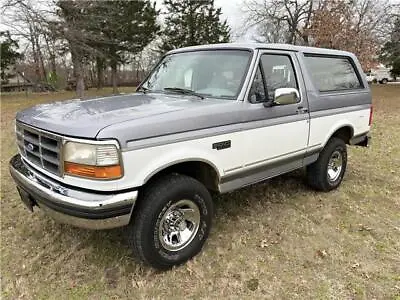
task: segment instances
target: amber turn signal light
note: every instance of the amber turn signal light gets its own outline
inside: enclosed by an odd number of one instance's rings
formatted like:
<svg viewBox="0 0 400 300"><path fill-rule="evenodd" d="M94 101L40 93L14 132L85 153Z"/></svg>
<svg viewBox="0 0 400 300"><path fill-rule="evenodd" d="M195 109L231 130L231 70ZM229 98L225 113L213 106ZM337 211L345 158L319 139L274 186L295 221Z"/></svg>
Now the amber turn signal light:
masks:
<svg viewBox="0 0 400 300"><path fill-rule="evenodd" d="M114 179L122 177L122 169L120 165L104 166L98 166L86 165L68 162L64 162L64 170L65 174L73 175L77 176L94 178L99 179Z"/></svg>

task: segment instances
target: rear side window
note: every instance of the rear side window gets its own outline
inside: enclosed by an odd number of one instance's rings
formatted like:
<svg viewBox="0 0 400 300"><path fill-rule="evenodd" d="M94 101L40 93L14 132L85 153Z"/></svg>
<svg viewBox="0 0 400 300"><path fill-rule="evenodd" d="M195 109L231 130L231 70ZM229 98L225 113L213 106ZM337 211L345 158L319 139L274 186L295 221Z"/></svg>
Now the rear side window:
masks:
<svg viewBox="0 0 400 300"><path fill-rule="evenodd" d="M357 89L363 88L363 86L351 60L349 57L341 57L305 55L305 59L306 65L312 77L314 83L320 92L337 91Z"/></svg>

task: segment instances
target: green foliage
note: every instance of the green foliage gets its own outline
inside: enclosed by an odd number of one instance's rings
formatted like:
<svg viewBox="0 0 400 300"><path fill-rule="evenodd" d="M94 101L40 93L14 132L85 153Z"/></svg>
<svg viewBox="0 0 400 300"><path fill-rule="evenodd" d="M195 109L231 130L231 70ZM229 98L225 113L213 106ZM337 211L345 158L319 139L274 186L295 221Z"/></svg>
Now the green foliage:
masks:
<svg viewBox="0 0 400 300"><path fill-rule="evenodd" d="M392 64L391 75L395 78L400 77L400 56L394 60Z"/></svg>
<svg viewBox="0 0 400 300"><path fill-rule="evenodd" d="M113 83L116 88L116 76L118 64L126 62L129 54L136 54L142 51L156 36L160 28L157 22L157 17L159 13L155 8L155 3L148 0L125 1L121 0L115 1L98 1L91 0L87 1L58 1L57 4L60 21L55 27L59 34L68 41L68 49L71 53L74 66L74 74L77 81L81 82L80 88L77 87L77 92L82 90L84 71L83 65L88 61L96 61L99 76L98 81L98 85L100 88L102 77L101 73L107 65L111 66L113 73Z"/></svg>
<svg viewBox="0 0 400 300"><path fill-rule="evenodd" d="M0 54L1 58L0 60L1 62L1 81L5 83L7 83L9 77L6 72L9 67L15 64L18 59L22 58L22 55L16 51L19 47L18 43L17 41L12 39L9 32L7 31L3 31L5 32L0 32L1 46Z"/></svg>
<svg viewBox="0 0 400 300"><path fill-rule="evenodd" d="M64 20L59 25L59 32L65 36L71 45L77 48L86 55L92 56L99 56L103 58L118 63L123 62L124 54L129 53L135 54L139 52L154 39L159 30L159 26L157 22L158 11L155 8L155 3L151 3L149 0L129 1L61 1L57 2L58 9L58 15Z"/></svg>
<svg viewBox="0 0 400 300"><path fill-rule="evenodd" d="M89 31L93 32L98 38L94 43L95 46L105 57L110 59L111 64L115 64L124 62L124 54L127 53L137 54L155 38L160 28L157 22L158 11L155 8L155 3L146 0L140 1L125 1L93 1L90 8L92 16L95 16L96 21L91 23L88 27Z"/></svg>
<svg viewBox="0 0 400 300"><path fill-rule="evenodd" d="M51 72L52 71L48 72L47 77L47 82L53 86L56 86L57 84L58 78L57 73Z"/></svg>
<svg viewBox="0 0 400 300"><path fill-rule="evenodd" d="M163 0L167 10L167 16L165 20L165 27L163 31L162 43L159 48L160 52L164 52L181 47L206 44L229 42L230 38L230 29L226 21L221 22L220 17L222 13L220 8L214 8L214 0L189 0L185 1L177 0Z"/></svg>
<svg viewBox="0 0 400 300"><path fill-rule="evenodd" d="M393 67L392 71L391 71L393 76L400 76L400 72L398 70L398 66L400 58L400 17L398 17L395 22L393 32L392 30L391 36L391 40L386 43L383 48L380 57L382 61L386 64L392 65Z"/></svg>
<svg viewBox="0 0 400 300"><path fill-rule="evenodd" d="M91 26L97 22L90 9L93 4L89 1L58 1L56 4L56 13L61 19L52 23L51 26L52 30L57 37L66 39L68 41L68 45L64 45L63 53L71 52L72 56L78 56L82 60L88 57L97 50L91 46L98 41L99 37L97 37L89 30Z"/></svg>

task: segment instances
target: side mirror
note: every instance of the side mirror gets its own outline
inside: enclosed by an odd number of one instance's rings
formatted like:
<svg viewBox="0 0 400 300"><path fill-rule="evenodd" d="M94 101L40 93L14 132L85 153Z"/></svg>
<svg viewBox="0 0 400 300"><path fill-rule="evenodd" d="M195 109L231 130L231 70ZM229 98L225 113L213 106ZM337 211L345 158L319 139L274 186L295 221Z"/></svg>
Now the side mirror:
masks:
<svg viewBox="0 0 400 300"><path fill-rule="evenodd" d="M294 88L279 88L275 90L274 94L273 105L281 105L294 104L298 102L300 98L300 95L298 90Z"/></svg>

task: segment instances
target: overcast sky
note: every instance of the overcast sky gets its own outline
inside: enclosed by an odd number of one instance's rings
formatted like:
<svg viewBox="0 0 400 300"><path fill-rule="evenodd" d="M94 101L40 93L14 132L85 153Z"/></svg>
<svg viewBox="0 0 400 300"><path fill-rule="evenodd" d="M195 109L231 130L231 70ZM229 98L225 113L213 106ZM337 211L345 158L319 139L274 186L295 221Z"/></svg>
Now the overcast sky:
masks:
<svg viewBox="0 0 400 300"><path fill-rule="evenodd" d="M223 15L222 16L223 19L227 19L228 22L231 27L234 34L237 34L242 31L243 19L242 14L243 0L215 0L216 7L221 7ZM251 40L251 34L250 32L244 36L239 37L235 37L235 41L242 42Z"/></svg>
<svg viewBox="0 0 400 300"><path fill-rule="evenodd" d="M242 42L247 41L251 41L254 34L254 32L248 32L243 36L238 36L243 30L243 14L242 10L245 0L215 0L215 7L221 7L222 11L222 20L227 19L228 23L232 29L233 37L234 41ZM162 8L163 0L155 0L157 4L158 8ZM2 16L0 16L0 31L7 28L2 24L1 19ZM400 0L388 0L394 4L400 4ZM40 3L46 3L46 0L36 0ZM5 1L7 0L0 0L0 7Z"/></svg>
<svg viewBox="0 0 400 300"><path fill-rule="evenodd" d="M220 7L222 8L223 18L226 18L231 26L232 27L237 25L237 24L236 20L241 18L240 17L241 8L243 1L241 0L215 0L215 5L216 7Z"/></svg>

